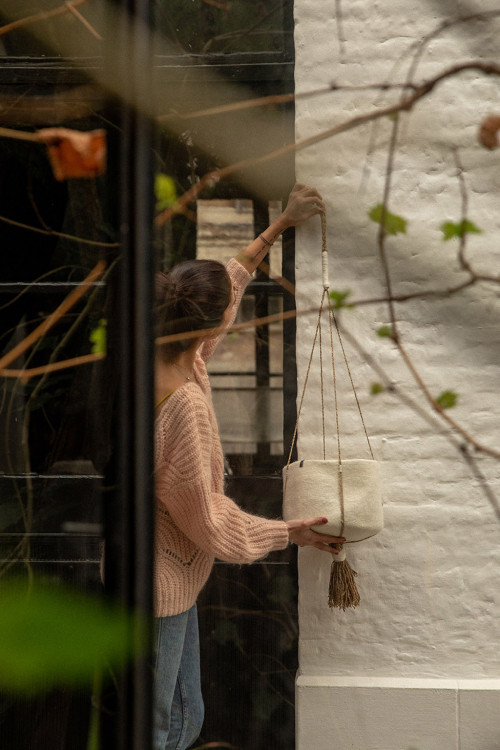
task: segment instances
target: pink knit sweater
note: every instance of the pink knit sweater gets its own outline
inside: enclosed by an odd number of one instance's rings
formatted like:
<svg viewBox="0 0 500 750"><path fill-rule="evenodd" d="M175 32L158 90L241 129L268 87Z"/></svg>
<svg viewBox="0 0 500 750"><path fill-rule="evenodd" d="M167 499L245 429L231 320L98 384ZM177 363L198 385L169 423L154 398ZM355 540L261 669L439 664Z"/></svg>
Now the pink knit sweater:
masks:
<svg viewBox="0 0 500 750"><path fill-rule="evenodd" d="M178 615L192 606L210 574L215 558L232 563L249 563L265 556L271 551L286 548L288 541L288 531L284 521L266 519L246 513L232 500L224 495L223 456L205 363L218 343L217 338L201 347L195 361L194 380L181 386L169 397L157 418L155 428L155 478L156 512L154 591L156 616ZM234 318L245 287L251 277L237 261L231 260L227 267L235 291Z"/></svg>

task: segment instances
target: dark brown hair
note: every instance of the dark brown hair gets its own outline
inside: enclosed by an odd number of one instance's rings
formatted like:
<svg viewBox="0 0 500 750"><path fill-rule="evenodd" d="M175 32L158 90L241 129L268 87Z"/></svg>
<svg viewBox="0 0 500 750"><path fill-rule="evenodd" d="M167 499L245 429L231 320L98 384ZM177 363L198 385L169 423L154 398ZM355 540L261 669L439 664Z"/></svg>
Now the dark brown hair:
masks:
<svg viewBox="0 0 500 750"><path fill-rule="evenodd" d="M196 332L218 327L231 300L231 283L224 265L216 261L199 259L182 262L166 273L158 273L156 279L155 336L160 337L187 332ZM187 338L161 344L159 350L164 359L171 360L187 349L193 343L193 338Z"/></svg>

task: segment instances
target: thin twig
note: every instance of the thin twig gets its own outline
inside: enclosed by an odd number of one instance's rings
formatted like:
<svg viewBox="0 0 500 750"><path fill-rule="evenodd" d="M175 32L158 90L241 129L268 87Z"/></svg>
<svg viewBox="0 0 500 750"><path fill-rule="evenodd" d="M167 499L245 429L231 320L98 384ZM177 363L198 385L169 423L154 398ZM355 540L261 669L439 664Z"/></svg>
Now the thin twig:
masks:
<svg viewBox="0 0 500 750"><path fill-rule="evenodd" d="M402 343L400 337L395 343L407 366L428 402L434 411L444 420L478 451L483 452L500 460L500 450L496 450L487 446L475 439L472 435L447 413L445 409L439 405L433 397L424 381Z"/></svg>
<svg viewBox="0 0 500 750"><path fill-rule="evenodd" d="M103 41L103 38L80 12L76 10L73 3L66 0L66 5L70 11L85 27L94 37L100 41Z"/></svg>
<svg viewBox="0 0 500 750"><path fill-rule="evenodd" d="M0 127L0 137L12 139L28 141L40 143L40 141L37 134L31 132L8 128Z"/></svg>
<svg viewBox="0 0 500 750"><path fill-rule="evenodd" d="M294 318L298 315L295 309L283 312L277 313L254 319L233 325L227 332L230 333L239 332L246 329L256 327ZM155 344L160 345L181 340L194 339L200 337L200 331L188 331L180 333L172 334L155 338ZM205 331L208 336L212 333L216 333L219 329L216 328Z"/></svg>
<svg viewBox="0 0 500 750"><path fill-rule="evenodd" d="M427 46L432 40L439 36L445 31L455 26L476 21L487 21L500 16L500 10L481 12L470 14L466 16L461 16L457 18L445 20L432 31L416 43L417 51L408 72L407 77L408 85L410 85L415 74L420 61Z"/></svg>
<svg viewBox="0 0 500 750"><path fill-rule="evenodd" d="M459 246L458 257L461 267L473 275L472 269L465 257L466 240L465 223L468 213L468 195L465 182L463 166L460 159L458 151L456 148L452 148L452 152L457 170L457 175L460 189L461 201L461 216L460 225L462 228L459 238Z"/></svg>
<svg viewBox="0 0 500 750"><path fill-rule="evenodd" d="M37 233L45 235L54 236L71 241L85 244L97 247L108 248L116 248L120 246L120 243L116 242L105 242L94 240L72 235L54 230L50 229L45 229L25 224L3 216L0 216L0 221L8 224L14 226Z"/></svg>
<svg viewBox="0 0 500 750"><path fill-rule="evenodd" d="M397 343L398 335L397 324L394 305L393 301L392 284L389 265L386 253L385 242L386 235L385 220L387 214L394 160L399 128L399 118L396 118L392 124L391 137L389 147L385 178L381 217L378 232L378 241L379 253L387 290L388 305L394 338Z"/></svg>
<svg viewBox="0 0 500 750"><path fill-rule="evenodd" d="M391 302L406 302L414 299L418 299L428 297L449 297L473 285L480 280L486 280L474 275L475 276L453 287L443 289L429 290L423 290L418 292L403 294L394 294L387 296L349 301L349 307L356 307L377 304L385 304ZM500 279L495 279L496 282L500 282ZM493 279L486 279L489 281L493 281Z"/></svg>
<svg viewBox="0 0 500 750"><path fill-rule="evenodd" d="M391 84L387 83L381 84L342 85L332 82L329 86L309 91L264 96L198 110L187 112L174 112L156 117L159 124L174 120L188 120L241 111L290 103L309 98L329 94L333 92L356 92L377 89L387 90L409 88L406 83L399 83Z"/></svg>
<svg viewBox="0 0 500 750"><path fill-rule="evenodd" d="M41 22L70 12L70 4L74 8L81 5L88 0L73 0L70 2L66 2L62 5L50 11L43 11L11 22L1 27L0 28L0 37L11 32L32 24Z"/></svg>
<svg viewBox="0 0 500 750"><path fill-rule="evenodd" d="M105 358L105 353L95 353L76 357L33 368L17 369L6 369L0 370L0 377L19 378L24 383L28 382L31 378L52 373L58 371L98 361Z"/></svg>
<svg viewBox="0 0 500 750"><path fill-rule="evenodd" d="M75 290L73 290L59 306L36 328L9 352L0 359L0 376L2 375L2 371L7 368L10 363L14 361L52 328L76 303L83 295L85 295L94 282L104 273L106 266L103 261L99 261L94 268Z"/></svg>

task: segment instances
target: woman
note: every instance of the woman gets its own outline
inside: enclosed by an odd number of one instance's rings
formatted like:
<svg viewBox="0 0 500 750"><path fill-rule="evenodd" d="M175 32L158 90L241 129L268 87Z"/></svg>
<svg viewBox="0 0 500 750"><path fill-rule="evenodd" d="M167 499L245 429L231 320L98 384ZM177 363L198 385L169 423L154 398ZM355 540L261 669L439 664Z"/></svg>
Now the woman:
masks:
<svg viewBox="0 0 500 750"><path fill-rule="evenodd" d="M323 200L315 189L297 183L290 195L286 209L263 233L225 267L218 262L205 260L188 261L157 277L157 336L172 337L158 347L155 375L155 482L156 490L155 591L156 637L155 707L154 750L186 750L199 735L203 720L203 703L200 687L199 647L196 599L210 573L215 558L232 563L250 563L267 555L270 551L283 549L291 542L301 546L310 545L334 555L338 552L328 545L343 539L316 533L309 527L328 522L321 518L291 521L269 520L246 513L223 493L223 456L205 363L234 319L244 290L255 270L277 237L288 227L296 226L324 210Z"/></svg>

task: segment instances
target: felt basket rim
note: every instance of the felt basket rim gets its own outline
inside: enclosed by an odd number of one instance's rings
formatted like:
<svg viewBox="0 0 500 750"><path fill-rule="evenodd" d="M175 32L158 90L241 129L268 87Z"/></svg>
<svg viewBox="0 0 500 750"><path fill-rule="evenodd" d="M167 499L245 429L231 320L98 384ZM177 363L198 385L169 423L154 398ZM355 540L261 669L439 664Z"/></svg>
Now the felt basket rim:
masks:
<svg viewBox="0 0 500 750"><path fill-rule="evenodd" d="M375 464L379 464L379 460L368 458L342 458L342 460L336 459L326 459L306 458L304 459L299 459L286 465L284 468L285 471L288 467L299 465L299 467L306 463L311 464L311 463L324 464L330 463L331 464L341 464L341 465L354 463Z"/></svg>

